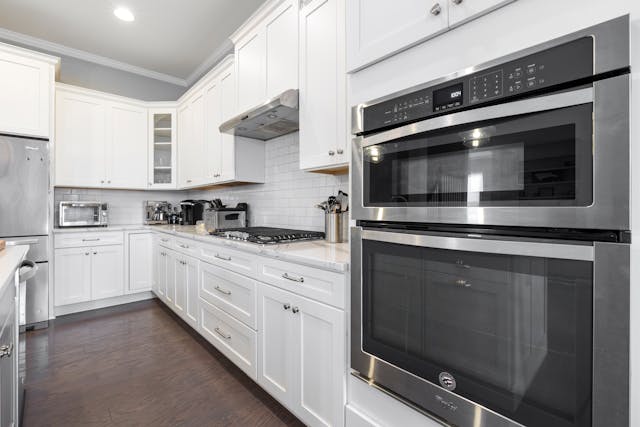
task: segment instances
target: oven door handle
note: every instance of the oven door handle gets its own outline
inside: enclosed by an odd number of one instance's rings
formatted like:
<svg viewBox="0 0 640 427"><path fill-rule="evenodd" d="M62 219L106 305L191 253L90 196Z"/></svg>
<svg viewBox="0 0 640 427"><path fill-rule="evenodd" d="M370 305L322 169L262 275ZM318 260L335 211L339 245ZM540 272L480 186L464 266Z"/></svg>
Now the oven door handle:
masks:
<svg viewBox="0 0 640 427"><path fill-rule="evenodd" d="M471 123L520 115L527 114L592 103L594 98L594 90L592 86L572 91L537 97L454 113L414 123L367 137L362 138L361 147L375 145L400 138L425 132Z"/></svg>
<svg viewBox="0 0 640 427"><path fill-rule="evenodd" d="M362 239L382 242L421 247L451 250L522 256L589 261L594 261L594 247L590 245L582 245L509 240L488 240L477 238L466 238L411 234L395 232L386 232L366 229L361 232Z"/></svg>

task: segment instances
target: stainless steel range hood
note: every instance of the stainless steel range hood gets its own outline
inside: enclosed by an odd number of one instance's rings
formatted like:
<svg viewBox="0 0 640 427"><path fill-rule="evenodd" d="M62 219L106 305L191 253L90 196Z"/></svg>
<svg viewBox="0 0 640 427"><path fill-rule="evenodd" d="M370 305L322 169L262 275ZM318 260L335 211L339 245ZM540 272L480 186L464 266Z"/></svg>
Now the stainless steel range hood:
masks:
<svg viewBox="0 0 640 427"><path fill-rule="evenodd" d="M291 89L260 105L223 123L219 128L221 132L265 141L274 138L299 130L299 95L297 89Z"/></svg>

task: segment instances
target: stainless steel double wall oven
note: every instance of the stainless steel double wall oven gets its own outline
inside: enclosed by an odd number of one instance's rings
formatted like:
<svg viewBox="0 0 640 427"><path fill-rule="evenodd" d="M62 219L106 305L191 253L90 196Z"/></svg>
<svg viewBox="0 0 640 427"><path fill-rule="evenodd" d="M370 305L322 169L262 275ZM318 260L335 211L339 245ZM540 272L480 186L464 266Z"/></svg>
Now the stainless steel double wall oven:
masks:
<svg viewBox="0 0 640 427"><path fill-rule="evenodd" d="M352 229L352 281L351 366L355 375L448 425L465 426L628 426L629 384L629 21L625 16L423 85L353 108L352 205L357 227Z"/></svg>

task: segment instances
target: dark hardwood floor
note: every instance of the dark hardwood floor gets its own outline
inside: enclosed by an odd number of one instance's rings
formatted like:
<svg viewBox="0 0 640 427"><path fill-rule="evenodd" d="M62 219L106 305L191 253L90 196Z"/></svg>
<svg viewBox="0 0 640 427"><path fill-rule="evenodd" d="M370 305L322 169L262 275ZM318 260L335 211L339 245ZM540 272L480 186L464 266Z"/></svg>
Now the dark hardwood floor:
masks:
<svg viewBox="0 0 640 427"><path fill-rule="evenodd" d="M132 304L59 318L47 329L26 333L27 373L24 427L59 426L302 426L295 417L159 302L151 300Z"/></svg>

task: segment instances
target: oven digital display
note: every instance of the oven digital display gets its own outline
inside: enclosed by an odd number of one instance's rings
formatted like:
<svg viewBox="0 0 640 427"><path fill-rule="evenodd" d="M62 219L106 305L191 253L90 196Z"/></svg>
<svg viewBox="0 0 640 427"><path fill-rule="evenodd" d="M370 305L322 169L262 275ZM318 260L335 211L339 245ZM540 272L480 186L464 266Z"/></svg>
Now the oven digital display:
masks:
<svg viewBox="0 0 640 427"><path fill-rule="evenodd" d="M462 105L463 95L463 83L459 83L442 89L437 90L433 92L433 105L434 111L439 111L444 110Z"/></svg>

